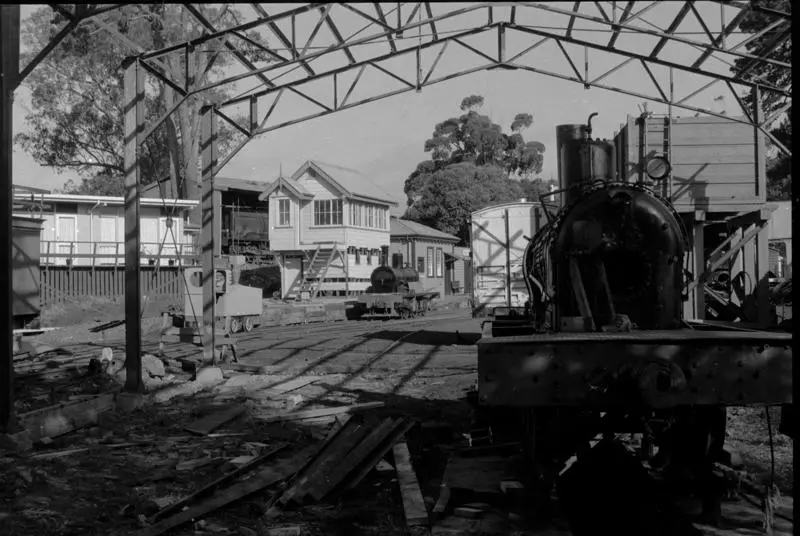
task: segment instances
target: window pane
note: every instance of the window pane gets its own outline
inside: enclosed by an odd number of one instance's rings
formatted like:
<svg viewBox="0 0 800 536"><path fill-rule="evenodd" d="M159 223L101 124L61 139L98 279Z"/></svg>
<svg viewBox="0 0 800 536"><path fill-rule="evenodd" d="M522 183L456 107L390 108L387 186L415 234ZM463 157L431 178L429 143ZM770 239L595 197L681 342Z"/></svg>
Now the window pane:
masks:
<svg viewBox="0 0 800 536"><path fill-rule="evenodd" d="M427 257L426 261L427 267L427 277L433 277L434 273L434 248L428 246L427 251Z"/></svg>

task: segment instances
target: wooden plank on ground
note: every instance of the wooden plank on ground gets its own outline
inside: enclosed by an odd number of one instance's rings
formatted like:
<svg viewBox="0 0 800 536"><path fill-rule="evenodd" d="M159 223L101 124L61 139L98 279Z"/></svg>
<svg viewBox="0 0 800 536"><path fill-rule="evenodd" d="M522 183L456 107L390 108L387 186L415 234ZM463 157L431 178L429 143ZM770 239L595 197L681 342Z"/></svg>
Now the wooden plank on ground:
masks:
<svg viewBox="0 0 800 536"><path fill-rule="evenodd" d="M242 372L254 374L269 374L273 371L275 367L267 365L261 365L242 363L228 363L219 365L220 368L224 371L228 370L229 371Z"/></svg>
<svg viewBox="0 0 800 536"><path fill-rule="evenodd" d="M412 465L409 451L406 443L402 442L394 445L393 449L396 469L398 478L398 484L400 489L407 526L424 525L428 524L428 512Z"/></svg>
<svg viewBox="0 0 800 536"><path fill-rule="evenodd" d="M304 480L305 476L314 472L318 469L334 441L348 426L350 421L351 416L345 415L342 421L337 419L334 425L331 429L315 454L299 472L295 480L284 492L277 500L281 504L285 504L296 497Z"/></svg>
<svg viewBox="0 0 800 536"><path fill-rule="evenodd" d="M184 427L185 430L200 435L207 435L220 426L236 418L246 412L245 406L236 406L225 410L213 413L202 418Z"/></svg>
<svg viewBox="0 0 800 536"><path fill-rule="evenodd" d="M370 431L370 424L360 422L347 427L331 442L330 447L319 459L319 463L314 468L310 468L299 478L295 488L297 498L302 498L314 486L327 475L331 474L334 470L351 451L366 438Z"/></svg>
<svg viewBox="0 0 800 536"><path fill-rule="evenodd" d="M330 474L321 475L313 487L309 486L309 494L316 500L321 500L363 462L368 455L387 437L398 424L398 420L388 418L384 420L379 426L371 430L366 437L355 446L338 464Z"/></svg>
<svg viewBox="0 0 800 536"><path fill-rule="evenodd" d="M402 420L388 437L381 443L380 447L371 454L359 468L357 472L350 478L344 489L351 489L355 488L380 460L384 458L388 451L392 449L397 441L404 436L413 425L413 421L407 420Z"/></svg>
<svg viewBox="0 0 800 536"><path fill-rule="evenodd" d="M368 403L358 404L347 406L293 412L265 417L259 417L259 419L265 422L277 422L308 419L336 415L353 412L361 411L383 407L383 402L370 402Z"/></svg>
<svg viewBox="0 0 800 536"><path fill-rule="evenodd" d="M114 393L107 393L87 399L68 402L21 414L17 417L21 426L30 432L32 442L37 442L45 438L56 437L80 428L97 423L98 415L113 408L115 397Z"/></svg>
<svg viewBox="0 0 800 536"><path fill-rule="evenodd" d="M137 536L157 536L171 529L200 518L228 504L243 498L288 478L304 465L317 447L313 445L303 449L289 459L281 462L274 467L264 469L251 478L231 486L214 495L202 503L183 511L156 524L137 532Z"/></svg>
<svg viewBox="0 0 800 536"><path fill-rule="evenodd" d="M441 516L447 509L451 494L450 489L447 485L443 484L440 487L439 496L435 505L433 509L433 514L436 516Z"/></svg>
<svg viewBox="0 0 800 536"><path fill-rule="evenodd" d="M316 382L321 378L317 376L302 376L292 380L280 383L277 385L269 388L269 390L273 390L282 394L290 392Z"/></svg>
<svg viewBox="0 0 800 536"><path fill-rule="evenodd" d="M222 485L227 483L248 472L269 459L279 452L285 449L288 445L283 443L258 456L249 462L215 480L182 499L165 507L151 516L151 521L154 521L165 516L179 511L185 506L217 489Z"/></svg>

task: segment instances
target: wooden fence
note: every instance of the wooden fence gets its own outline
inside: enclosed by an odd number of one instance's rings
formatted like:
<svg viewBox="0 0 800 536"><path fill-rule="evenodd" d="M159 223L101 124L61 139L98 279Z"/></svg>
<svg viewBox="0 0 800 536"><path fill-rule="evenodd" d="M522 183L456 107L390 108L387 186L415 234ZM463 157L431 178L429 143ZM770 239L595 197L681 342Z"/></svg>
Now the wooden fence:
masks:
<svg viewBox="0 0 800 536"><path fill-rule="evenodd" d="M125 286L125 271L123 267L55 266L43 266L41 271L40 299L42 308L51 305L88 297L101 298L124 298ZM169 297L182 300L184 289L183 268L166 266L142 266L140 274L142 295L151 298L160 298Z"/></svg>

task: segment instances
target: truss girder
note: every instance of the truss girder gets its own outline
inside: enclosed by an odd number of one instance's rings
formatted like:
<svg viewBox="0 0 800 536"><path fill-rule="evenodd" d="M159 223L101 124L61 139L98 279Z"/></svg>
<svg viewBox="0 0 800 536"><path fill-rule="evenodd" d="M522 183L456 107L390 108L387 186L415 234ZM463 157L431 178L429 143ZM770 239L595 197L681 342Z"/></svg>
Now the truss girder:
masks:
<svg viewBox="0 0 800 536"><path fill-rule="evenodd" d="M579 83L588 88L600 88L704 114L722 115L707 105L691 103L692 99L720 82L731 91L747 122L753 116L738 94L755 89L781 97L784 110L791 106L791 88L768 84L756 67L765 65L791 73L791 66L768 55L790 37L791 17L747 2L723 2L719 8L708 9L709 1L692 0L685 2L632 1L624 2L585 2L565 3L529 2L475 3L465 7L426 2L355 4L312 3L289 9L251 4L255 18L228 28L214 27L192 4L183 6L208 32L197 39L151 51L135 48L144 69L183 96L173 110L190 98L212 89L256 81L259 85L217 106L215 114L245 137L243 143L219 162L224 165L255 135L427 86L486 69L501 68L532 72ZM160 57L185 51L213 40L219 41L243 68L243 72L191 88L168 78L160 65ZM234 43L248 40L243 32L263 30L268 44L263 48L271 60L257 64L249 61ZM766 29L744 40L732 38L743 17L753 10L772 20ZM98 6L83 7L52 4L68 21L64 35L85 18L111 8ZM275 120L283 109L280 98L288 91L314 106L315 111ZM562 63L562 69L526 64L526 57L546 42L558 46L552 59ZM398 87L385 87L357 100L351 96L365 88L361 77L370 72L380 73ZM642 79L652 82L649 90L635 89L614 81L618 72L638 67ZM620 45L620 36L633 33L658 40L647 52L635 52ZM471 55L479 64L443 74L453 50ZM675 94L672 81L673 72L696 75L701 83ZM699 57L677 62L665 54L671 43L691 47ZM415 56L416 76L396 72L391 61L402 56ZM512 35L538 38L522 51L508 53L506 42ZM708 66L713 59L745 59L741 67L722 73ZM748 41L769 36L767 52L758 56L744 51ZM601 41L591 40L582 24L605 29L611 38ZM561 27L538 25L529 21L560 15ZM468 37L493 34L492 44L469 42ZM249 103L244 119L225 109ZM329 59L343 53L348 64L331 68ZM656 74L655 70L669 69L669 91ZM766 128L782 114L776 112L758 126L771 138ZM688 21L697 25L691 37L684 36L680 30ZM594 69L598 55L614 62ZM573 54L582 50L585 59L581 70ZM261 99L271 99L271 103L261 108L257 103ZM167 116L146 129L150 134ZM303 75L285 78L299 68ZM347 35L354 26L364 26L352 35ZM328 29L328 38L322 37L322 28ZM349 72L356 76L343 84ZM655 17L665 28L648 19ZM435 58L422 58L429 51ZM257 109L267 110L260 118ZM708 14L718 11L719 19ZM412 43L407 37L418 35Z"/></svg>

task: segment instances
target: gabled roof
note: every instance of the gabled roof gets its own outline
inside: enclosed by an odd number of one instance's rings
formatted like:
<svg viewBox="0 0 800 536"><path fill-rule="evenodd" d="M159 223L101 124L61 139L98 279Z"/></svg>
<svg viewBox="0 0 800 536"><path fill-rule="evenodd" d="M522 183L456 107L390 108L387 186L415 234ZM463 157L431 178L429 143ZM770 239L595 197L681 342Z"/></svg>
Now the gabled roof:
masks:
<svg viewBox="0 0 800 536"><path fill-rule="evenodd" d="M300 184L290 178L280 177L272 182L268 188L259 195L258 200L262 201L266 200L269 195L276 191L285 188L301 199L312 199L314 195L309 192Z"/></svg>
<svg viewBox="0 0 800 536"><path fill-rule="evenodd" d="M311 170L327 182L344 197L371 202L376 201L394 206L398 206L397 202L388 194L377 186L374 182L367 177L354 170L318 161L307 161L291 176L290 181L296 181L305 173Z"/></svg>
<svg viewBox="0 0 800 536"><path fill-rule="evenodd" d="M390 222L390 237L414 237L429 238L446 241L457 242L460 240L458 237L438 230L410 220L402 219L392 216Z"/></svg>

